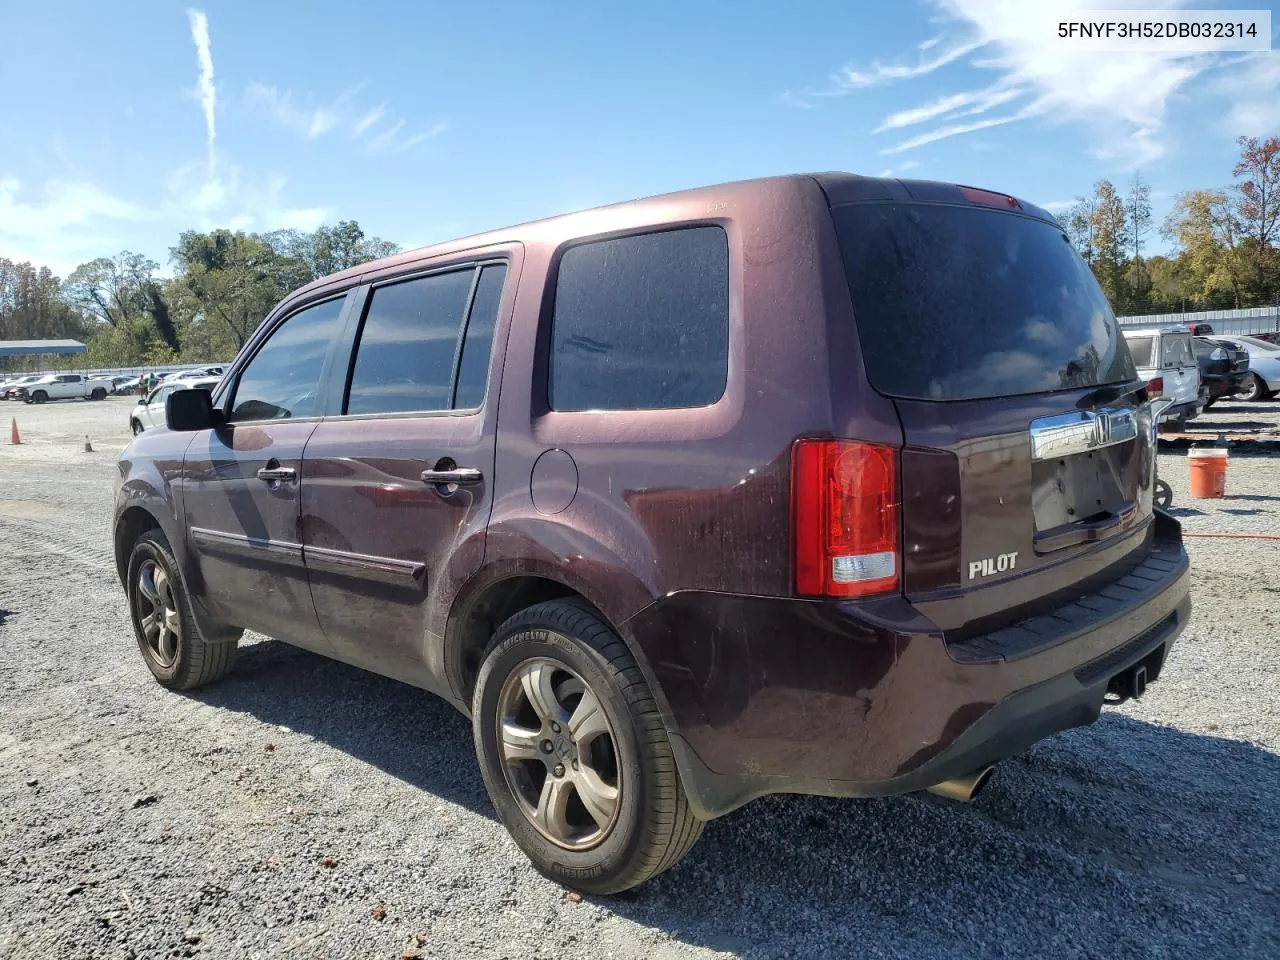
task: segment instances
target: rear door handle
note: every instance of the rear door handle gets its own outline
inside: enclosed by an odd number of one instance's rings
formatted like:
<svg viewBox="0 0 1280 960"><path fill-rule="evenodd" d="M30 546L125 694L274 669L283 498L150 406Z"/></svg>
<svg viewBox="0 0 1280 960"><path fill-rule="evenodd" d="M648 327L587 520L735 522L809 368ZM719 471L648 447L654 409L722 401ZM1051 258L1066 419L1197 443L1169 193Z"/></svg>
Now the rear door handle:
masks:
<svg viewBox="0 0 1280 960"><path fill-rule="evenodd" d="M467 467L448 469L431 469L421 472L421 479L424 483L439 484L473 485L482 482L483 476L480 469Z"/></svg>
<svg viewBox="0 0 1280 960"><path fill-rule="evenodd" d="M296 469L289 467L263 467L258 470L256 475L259 479L269 483L276 482L291 481L296 478Z"/></svg>

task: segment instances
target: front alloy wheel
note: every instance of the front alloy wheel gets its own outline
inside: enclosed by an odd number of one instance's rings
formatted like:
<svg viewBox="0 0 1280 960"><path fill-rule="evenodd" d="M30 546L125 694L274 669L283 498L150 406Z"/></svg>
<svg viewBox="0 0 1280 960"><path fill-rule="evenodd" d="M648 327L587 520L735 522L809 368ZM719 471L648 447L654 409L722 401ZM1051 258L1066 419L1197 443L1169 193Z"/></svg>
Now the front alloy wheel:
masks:
<svg viewBox="0 0 1280 960"><path fill-rule="evenodd" d="M178 563L163 532L157 528L143 533L133 544L130 552L125 584L132 624L143 660L157 681L170 689L193 689L220 678L231 670L240 633L233 631L207 636L195 620Z"/></svg>
<svg viewBox="0 0 1280 960"><path fill-rule="evenodd" d="M144 639L157 664L165 668L171 668L177 657L181 633L181 623L171 582L165 570L153 559L147 559L138 567L135 600L138 620Z"/></svg>
<svg viewBox="0 0 1280 960"><path fill-rule="evenodd" d="M507 782L525 816L544 837L567 850L586 850L600 843L616 820L621 783L613 730L598 699L579 676L564 663L540 657L525 662L508 676L499 699L497 723Z"/></svg>

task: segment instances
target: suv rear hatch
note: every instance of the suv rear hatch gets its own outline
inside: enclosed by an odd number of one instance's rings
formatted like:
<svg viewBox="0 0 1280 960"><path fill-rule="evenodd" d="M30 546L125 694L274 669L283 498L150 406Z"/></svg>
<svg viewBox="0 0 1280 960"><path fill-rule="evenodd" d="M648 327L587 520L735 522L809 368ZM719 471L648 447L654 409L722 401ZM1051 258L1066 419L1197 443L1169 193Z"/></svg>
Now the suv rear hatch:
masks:
<svg viewBox="0 0 1280 960"><path fill-rule="evenodd" d="M905 439L901 457L902 591L955 642L1045 613L1137 566L1149 537L1153 449L1145 391L1104 294L1055 221L1007 196L958 187L905 183L902 198L838 204L831 209L846 270L867 378L874 389L894 401Z"/></svg>

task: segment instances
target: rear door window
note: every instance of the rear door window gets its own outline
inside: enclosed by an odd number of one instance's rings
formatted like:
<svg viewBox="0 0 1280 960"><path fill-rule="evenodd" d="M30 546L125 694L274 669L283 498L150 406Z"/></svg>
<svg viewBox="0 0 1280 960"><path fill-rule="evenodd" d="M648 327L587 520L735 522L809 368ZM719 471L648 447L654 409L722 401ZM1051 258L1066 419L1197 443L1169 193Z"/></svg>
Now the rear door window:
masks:
<svg viewBox="0 0 1280 960"><path fill-rule="evenodd" d="M927 400L962 400L1056 391L1131 381L1137 376L1134 364L1110 307L1092 274L1059 227L1038 219L976 207L896 202L846 205L833 210L867 376L877 391L890 396Z"/></svg>
<svg viewBox="0 0 1280 960"><path fill-rule="evenodd" d="M1153 337L1133 337L1126 339L1135 367L1141 368L1153 366L1152 355Z"/></svg>

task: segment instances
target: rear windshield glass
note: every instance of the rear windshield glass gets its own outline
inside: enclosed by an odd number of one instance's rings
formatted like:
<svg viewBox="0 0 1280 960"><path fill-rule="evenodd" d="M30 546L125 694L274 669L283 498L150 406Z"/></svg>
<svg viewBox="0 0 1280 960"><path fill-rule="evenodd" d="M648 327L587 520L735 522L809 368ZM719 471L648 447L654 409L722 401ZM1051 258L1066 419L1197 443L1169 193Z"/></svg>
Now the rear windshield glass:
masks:
<svg viewBox="0 0 1280 960"><path fill-rule="evenodd" d="M1054 391L1130 381L1136 377L1134 365L1110 307L1090 271L1059 228L1039 220L991 210L935 204L877 203L849 205L833 209L868 377L878 392L897 397L931 400L960 400Z"/></svg>

